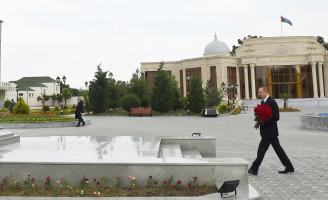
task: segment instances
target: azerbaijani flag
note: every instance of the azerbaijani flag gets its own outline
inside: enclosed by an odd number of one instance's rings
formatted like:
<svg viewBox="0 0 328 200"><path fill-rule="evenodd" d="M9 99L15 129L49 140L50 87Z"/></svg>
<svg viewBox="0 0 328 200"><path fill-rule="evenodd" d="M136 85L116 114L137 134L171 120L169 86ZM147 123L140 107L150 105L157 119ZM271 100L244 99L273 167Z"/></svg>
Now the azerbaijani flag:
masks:
<svg viewBox="0 0 328 200"><path fill-rule="evenodd" d="M288 24L292 26L292 22L288 19L282 16L281 17L281 22L287 23Z"/></svg>

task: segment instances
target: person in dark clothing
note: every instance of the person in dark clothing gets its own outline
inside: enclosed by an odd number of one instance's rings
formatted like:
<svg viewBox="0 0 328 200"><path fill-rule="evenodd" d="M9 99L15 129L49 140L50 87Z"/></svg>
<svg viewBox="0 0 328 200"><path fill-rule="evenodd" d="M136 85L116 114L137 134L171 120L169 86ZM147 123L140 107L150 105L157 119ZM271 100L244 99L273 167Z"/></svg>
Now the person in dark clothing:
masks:
<svg viewBox="0 0 328 200"><path fill-rule="evenodd" d="M82 126L85 126L85 122L82 117L82 113L84 113L84 107L83 102L80 97L77 98L78 102L76 108L75 115L75 119L78 119L79 120L77 126L75 127L79 127L82 121Z"/></svg>
<svg viewBox="0 0 328 200"><path fill-rule="evenodd" d="M285 167L284 171L279 171L279 173L284 174L290 173L294 172L294 168L291 162L283 149L280 144L278 137L279 136L277 122L280 118L279 113L279 108L275 100L271 97L269 95L267 87L263 86L258 89L258 96L262 99L261 104L265 104L271 107L272 111L272 117L262 125L260 125L260 130L261 140L258 149L257 153L257 157L250 168L248 172L251 174L256 175L258 174L258 170L264 158L266 152L271 144L273 148L281 162Z"/></svg>
<svg viewBox="0 0 328 200"><path fill-rule="evenodd" d="M11 114L13 111L14 106L15 108L16 103L12 98L11 101L11 105L10 103L9 110Z"/></svg>

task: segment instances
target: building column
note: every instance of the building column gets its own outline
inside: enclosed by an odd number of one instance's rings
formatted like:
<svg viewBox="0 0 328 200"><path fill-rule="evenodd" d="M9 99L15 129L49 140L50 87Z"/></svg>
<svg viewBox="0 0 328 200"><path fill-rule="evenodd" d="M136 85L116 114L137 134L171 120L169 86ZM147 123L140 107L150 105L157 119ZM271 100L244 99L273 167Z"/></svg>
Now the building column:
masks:
<svg viewBox="0 0 328 200"><path fill-rule="evenodd" d="M222 70L221 77L222 75L221 79L223 83L224 82L226 85L227 87L228 85L227 78L228 80L227 73L227 66L225 66L221 68ZM221 86L221 83L220 84Z"/></svg>
<svg viewBox="0 0 328 200"><path fill-rule="evenodd" d="M317 81L316 65L316 62L312 62L311 65L312 69L312 73L313 87L313 96L314 98L318 98L318 94Z"/></svg>
<svg viewBox="0 0 328 200"><path fill-rule="evenodd" d="M187 90L186 75L186 69L185 68L181 69L183 70L183 92L184 94L182 95L187 96Z"/></svg>
<svg viewBox="0 0 328 200"><path fill-rule="evenodd" d="M303 92L302 86L301 73L301 69L300 65L296 65L296 74L297 90L297 96L298 98L302 98L303 96L302 92Z"/></svg>
<svg viewBox="0 0 328 200"><path fill-rule="evenodd" d="M248 65L246 64L247 65L243 65L244 69L244 73L245 87L245 99L249 99L249 91L248 76Z"/></svg>
<svg viewBox="0 0 328 200"><path fill-rule="evenodd" d="M202 88L206 88L207 84L208 79L209 81L210 73L210 67L204 66L202 66L201 69L201 74L202 84Z"/></svg>
<svg viewBox="0 0 328 200"><path fill-rule="evenodd" d="M256 99L256 95L255 80L255 64L250 64L251 70L251 85L252 95L252 99L254 100Z"/></svg>
<svg viewBox="0 0 328 200"><path fill-rule="evenodd" d="M237 83L235 84L239 85L237 87L237 97L240 101L241 97L240 92L240 79L239 68L237 65L236 70L236 79Z"/></svg>
<svg viewBox="0 0 328 200"><path fill-rule="evenodd" d="M269 66L267 69L267 77L268 83L267 83L269 95L273 96L273 92L272 81L272 66Z"/></svg>
<svg viewBox="0 0 328 200"><path fill-rule="evenodd" d="M323 74L323 64L324 63L320 62L318 64L318 68L319 84L320 94L320 98L323 98L325 96L324 93L324 89Z"/></svg>

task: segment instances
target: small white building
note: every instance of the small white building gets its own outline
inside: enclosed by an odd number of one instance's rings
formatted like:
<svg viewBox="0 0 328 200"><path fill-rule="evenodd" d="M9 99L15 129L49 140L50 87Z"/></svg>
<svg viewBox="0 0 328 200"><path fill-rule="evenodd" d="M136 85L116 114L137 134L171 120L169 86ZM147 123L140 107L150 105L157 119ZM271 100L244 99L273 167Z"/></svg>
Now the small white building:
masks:
<svg viewBox="0 0 328 200"><path fill-rule="evenodd" d="M48 76L43 76L39 77L24 77L16 81L12 81L8 84L13 84L18 86L18 92L14 87L14 96L11 91L9 94L7 90L5 93L5 100L8 99L10 100L13 99L16 101L17 96L24 99L25 102L31 107L37 107L42 106L42 103L37 101L37 97L42 95L44 94L49 96L60 93L60 87L56 80ZM48 105L52 105L52 101L51 100L45 103Z"/></svg>

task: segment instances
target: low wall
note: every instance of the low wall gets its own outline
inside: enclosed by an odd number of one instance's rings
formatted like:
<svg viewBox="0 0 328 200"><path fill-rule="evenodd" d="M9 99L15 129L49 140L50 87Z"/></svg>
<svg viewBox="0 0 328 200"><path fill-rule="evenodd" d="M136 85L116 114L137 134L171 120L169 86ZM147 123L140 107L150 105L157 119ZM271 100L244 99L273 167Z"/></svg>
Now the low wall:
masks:
<svg viewBox="0 0 328 200"><path fill-rule="evenodd" d="M135 176L138 185L147 185L148 176L151 176L161 184L163 180L167 180L172 174L175 180L181 180L183 184L186 184L193 180L193 177L198 177L199 184L220 185L225 181L238 179L240 182L239 191L248 192L248 176L247 172L248 166L248 162L243 159L224 159L216 158L203 163L158 163L85 163L4 163L0 163L0 179L10 176L19 181L25 180L29 174L36 179L36 183L43 184L47 176L49 176L55 181L63 177L72 184L78 184L84 175L90 179L105 177L109 178L111 184L115 184L116 177L120 176L123 186L128 186L128 176Z"/></svg>
<svg viewBox="0 0 328 200"><path fill-rule="evenodd" d="M52 122L26 123L0 123L0 127L8 129L26 129L43 128L52 128L69 127L73 127L77 125L78 121L72 121L70 122ZM91 123L91 121L89 120L85 120L86 125L90 125Z"/></svg>
<svg viewBox="0 0 328 200"><path fill-rule="evenodd" d="M314 114L310 115L306 115L302 116L301 117L302 128L314 130L323 130L328 131L328 116L321 116Z"/></svg>

